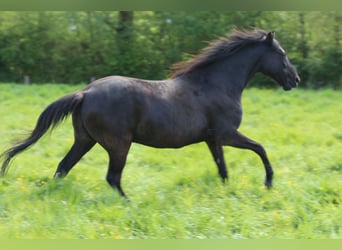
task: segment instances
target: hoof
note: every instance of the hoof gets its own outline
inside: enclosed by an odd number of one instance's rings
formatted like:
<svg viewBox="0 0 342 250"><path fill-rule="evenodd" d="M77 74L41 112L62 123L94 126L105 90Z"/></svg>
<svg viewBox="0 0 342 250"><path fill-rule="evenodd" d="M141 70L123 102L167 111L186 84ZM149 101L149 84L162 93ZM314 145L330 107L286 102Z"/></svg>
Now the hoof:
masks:
<svg viewBox="0 0 342 250"><path fill-rule="evenodd" d="M229 183L228 182L229 180L227 176L221 179L223 184Z"/></svg>
<svg viewBox="0 0 342 250"><path fill-rule="evenodd" d="M66 175L61 172L56 172L53 177L55 179L60 179L66 177L64 176Z"/></svg>
<svg viewBox="0 0 342 250"><path fill-rule="evenodd" d="M265 183L264 183L267 188L267 189L271 189L272 187L272 180L266 180Z"/></svg>

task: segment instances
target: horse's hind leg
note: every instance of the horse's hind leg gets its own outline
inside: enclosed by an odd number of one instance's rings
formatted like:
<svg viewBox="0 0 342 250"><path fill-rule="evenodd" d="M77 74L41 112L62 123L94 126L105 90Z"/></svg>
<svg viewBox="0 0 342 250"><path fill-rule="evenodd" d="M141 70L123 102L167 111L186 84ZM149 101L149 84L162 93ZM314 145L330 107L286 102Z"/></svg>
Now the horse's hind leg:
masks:
<svg viewBox="0 0 342 250"><path fill-rule="evenodd" d="M220 145L215 141L208 141L206 142L210 150L216 164L218 168L220 176L221 176L223 182L225 182L228 178L228 173L224 158L223 150L221 145Z"/></svg>
<svg viewBox="0 0 342 250"><path fill-rule="evenodd" d="M86 141L82 141L75 139L75 141L73 145L67 154L59 164L56 171L54 175L54 178L60 178L65 177L72 168L81 158L81 157L91 149L95 143L93 140Z"/></svg>
<svg viewBox="0 0 342 250"><path fill-rule="evenodd" d="M266 173L266 177L265 184L269 189L272 185L273 174L273 170L270 163L265 150L264 149L262 145L254 141L243 135L237 131L235 131L229 138L223 141L223 144L226 145L244 149L248 149L253 151L260 156L261 159L264 165Z"/></svg>
<svg viewBox="0 0 342 250"><path fill-rule="evenodd" d="M85 154L94 146L96 142L89 135L83 126L83 125L80 119L78 119L77 115L74 115L73 118L74 133L75 135L74 143L71 148L67 154L59 164L56 171L54 175L54 178L60 178L65 177L72 168L82 157Z"/></svg>
<svg viewBox="0 0 342 250"><path fill-rule="evenodd" d="M109 157L109 165L107 174L106 179L110 186L117 189L122 197L127 197L123 190L121 186L121 178L123 169L125 165L127 156L131 143L131 136L127 135L129 136L124 136L116 137L112 139L106 139L101 144L105 149L108 153Z"/></svg>

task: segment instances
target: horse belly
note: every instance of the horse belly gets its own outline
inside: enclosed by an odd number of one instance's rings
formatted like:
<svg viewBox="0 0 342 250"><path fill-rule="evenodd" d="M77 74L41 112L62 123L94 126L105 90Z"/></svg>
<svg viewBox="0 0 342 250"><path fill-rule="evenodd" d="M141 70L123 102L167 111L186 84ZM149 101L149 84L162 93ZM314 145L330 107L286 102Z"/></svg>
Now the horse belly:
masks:
<svg viewBox="0 0 342 250"><path fill-rule="evenodd" d="M149 146L160 148L179 148L191 144L199 142L204 140L205 136L205 131L207 131L207 127L206 122L202 119L194 119L194 117L191 119L186 119L185 121L181 121L181 119L172 120L165 118L162 120L146 120L139 123L136 129L135 133L133 137L134 142L135 142Z"/></svg>
<svg viewBox="0 0 342 250"><path fill-rule="evenodd" d="M146 133L148 134L140 134L134 135L133 139L133 143L134 142L148 146L158 148L180 148L185 146L203 141L203 138L200 136L187 136L171 134L160 133L158 134Z"/></svg>

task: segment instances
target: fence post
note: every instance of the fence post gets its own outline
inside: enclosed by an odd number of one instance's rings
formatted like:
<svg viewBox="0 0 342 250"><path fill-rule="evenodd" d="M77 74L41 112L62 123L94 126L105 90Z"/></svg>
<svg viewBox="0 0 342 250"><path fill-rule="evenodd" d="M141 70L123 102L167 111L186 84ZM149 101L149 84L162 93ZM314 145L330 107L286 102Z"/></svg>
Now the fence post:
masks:
<svg viewBox="0 0 342 250"><path fill-rule="evenodd" d="M25 75L24 78L24 83L25 85L29 85L30 83L30 77L27 75Z"/></svg>

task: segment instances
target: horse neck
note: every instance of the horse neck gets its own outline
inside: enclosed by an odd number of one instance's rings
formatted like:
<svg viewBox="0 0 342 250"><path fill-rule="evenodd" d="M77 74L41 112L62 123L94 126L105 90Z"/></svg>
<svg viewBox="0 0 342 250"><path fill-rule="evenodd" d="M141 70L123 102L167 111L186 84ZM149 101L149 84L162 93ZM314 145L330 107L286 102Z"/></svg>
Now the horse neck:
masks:
<svg viewBox="0 0 342 250"><path fill-rule="evenodd" d="M263 51L255 46L250 46L250 47L243 49L240 51L224 60L221 60L213 64L207 68L207 74L206 78L208 83L215 85L228 94L228 95L233 96L240 98L242 93L248 82L255 74L259 69L259 60L263 52Z"/></svg>

